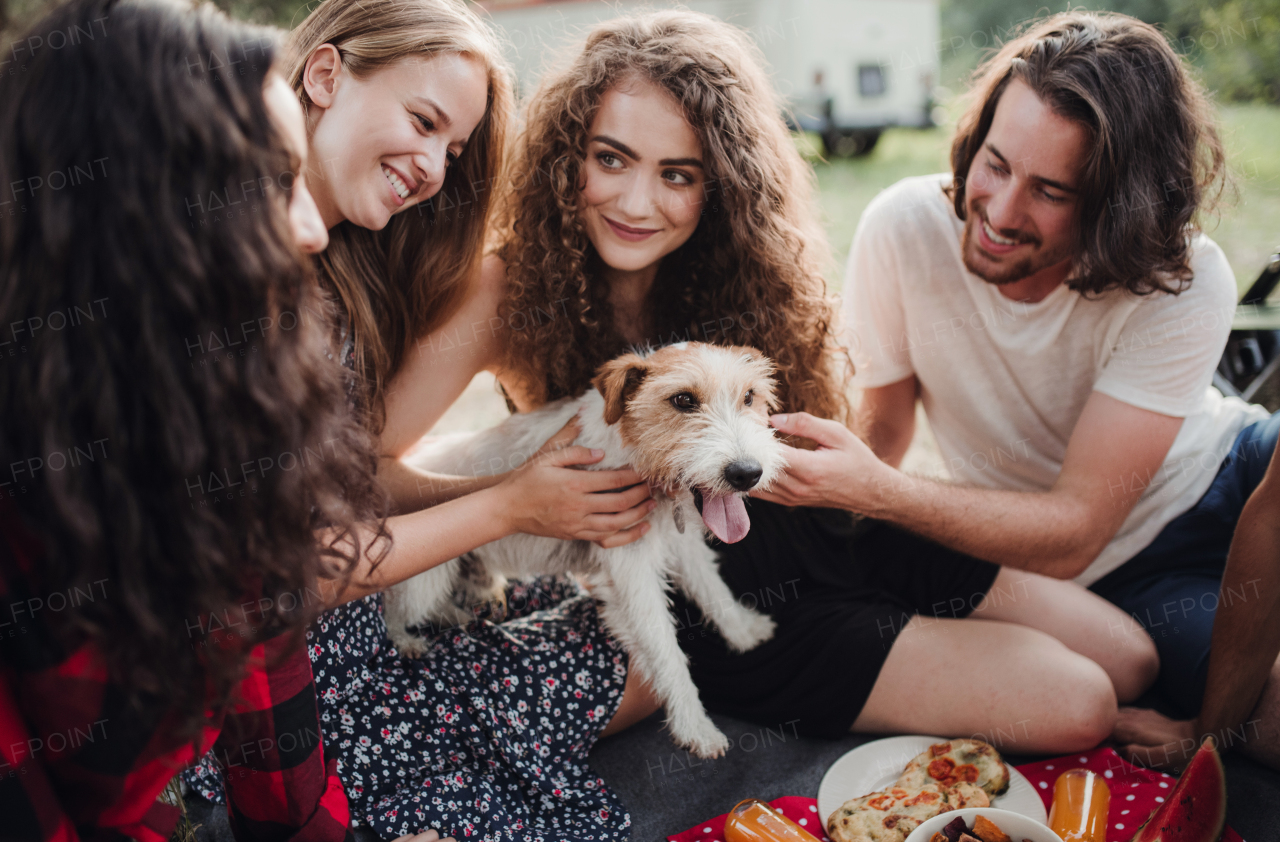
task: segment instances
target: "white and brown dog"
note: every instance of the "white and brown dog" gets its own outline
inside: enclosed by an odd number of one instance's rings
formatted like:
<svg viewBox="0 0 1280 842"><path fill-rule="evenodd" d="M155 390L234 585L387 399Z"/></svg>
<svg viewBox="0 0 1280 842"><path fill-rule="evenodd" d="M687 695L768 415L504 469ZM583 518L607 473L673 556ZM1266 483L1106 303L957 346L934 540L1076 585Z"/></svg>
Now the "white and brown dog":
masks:
<svg viewBox="0 0 1280 842"><path fill-rule="evenodd" d="M631 544L606 550L592 543L515 534L396 585L386 594L386 621L391 638L401 652L415 657L423 651L423 641L409 634L406 628L427 623L450 626L474 619L465 606L481 603L509 576L518 578L551 573L580 573L599 604L604 625L629 653L631 666L648 681L667 711L668 725L676 741L705 758L723 755L729 743L704 711L678 641L667 590L676 586L693 600L734 651L747 651L773 636L774 621L740 604L718 574L716 554L705 544L703 529L686 529L699 515L705 528L725 543L742 540L750 526L743 498L752 487L767 487L785 466L782 446L768 425L767 412L776 406L772 363L754 349L682 342L645 354L627 354L603 365L587 394L514 416L486 432L442 438L413 459L415 466L438 473L489 475L510 468L513 454L532 454L577 414L582 429L574 444L605 451L604 459L587 469L615 469L630 465L657 490L658 507L649 515L650 531Z"/></svg>

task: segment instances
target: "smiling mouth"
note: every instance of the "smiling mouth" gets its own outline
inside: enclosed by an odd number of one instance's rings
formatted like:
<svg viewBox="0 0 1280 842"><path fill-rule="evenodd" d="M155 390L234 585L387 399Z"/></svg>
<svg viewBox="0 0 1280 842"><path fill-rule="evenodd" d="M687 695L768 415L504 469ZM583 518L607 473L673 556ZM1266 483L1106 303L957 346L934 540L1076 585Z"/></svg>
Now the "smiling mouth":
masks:
<svg viewBox="0 0 1280 842"><path fill-rule="evenodd" d="M411 194L409 189L395 172L384 165L381 167L383 174L397 196L403 201L408 199Z"/></svg>
<svg viewBox="0 0 1280 842"><path fill-rule="evenodd" d="M1011 239L1003 237L996 233L985 218L981 222L984 233L990 241L997 245L1004 246L1013 246L1021 244L1023 241L1015 239Z"/></svg>
<svg viewBox="0 0 1280 842"><path fill-rule="evenodd" d="M635 228L621 224L612 220L607 217L602 217L616 235L623 239L634 242L646 239L654 234L658 233L660 229L651 229Z"/></svg>
<svg viewBox="0 0 1280 842"><path fill-rule="evenodd" d="M1011 238L1000 235L989 222L983 212L977 216L980 227L979 233L974 237L976 247L983 253L993 259L997 259L1012 252L1025 245L1034 248L1040 247L1041 243L1037 238L1030 234L1020 233Z"/></svg>

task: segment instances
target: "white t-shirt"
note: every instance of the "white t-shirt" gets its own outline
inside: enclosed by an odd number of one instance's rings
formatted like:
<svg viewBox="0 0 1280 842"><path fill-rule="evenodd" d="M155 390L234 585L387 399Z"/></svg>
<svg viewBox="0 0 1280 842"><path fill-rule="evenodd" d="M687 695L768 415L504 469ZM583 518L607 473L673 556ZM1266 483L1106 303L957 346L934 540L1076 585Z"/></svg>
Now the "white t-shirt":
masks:
<svg viewBox="0 0 1280 842"><path fill-rule="evenodd" d="M1137 485L1146 489L1115 537L1076 582L1090 585L1144 549L1167 523L1193 506L1208 488L1240 429L1267 416L1266 410L1220 394L1210 383L1230 329L1238 295L1233 274L1219 246L1201 234L1192 241L1193 284L1179 296L1157 293L1143 298L1118 290L1090 300L1063 284L1037 303L1013 302L964 267L961 254L962 224L942 190L949 174L907 178L879 194L865 210L854 238L844 288L845 337L857 369L853 384L863 388L884 386L914 375L920 383L922 404L952 477L963 484L994 489L1041 491L1050 489L1060 472L1070 436L1090 394L1096 390L1136 407L1185 419L1163 466L1153 477L1114 477L1116 491Z"/></svg>

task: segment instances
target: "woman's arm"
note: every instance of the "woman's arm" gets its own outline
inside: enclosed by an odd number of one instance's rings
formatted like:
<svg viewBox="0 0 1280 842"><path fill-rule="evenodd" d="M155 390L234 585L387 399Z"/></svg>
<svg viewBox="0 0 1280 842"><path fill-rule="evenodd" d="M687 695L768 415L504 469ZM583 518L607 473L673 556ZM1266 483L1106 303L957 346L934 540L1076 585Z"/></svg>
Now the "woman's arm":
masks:
<svg viewBox="0 0 1280 842"><path fill-rule="evenodd" d="M345 842L352 839L349 823L349 805L333 759L325 761L310 659L307 650L291 635L280 635L255 646L246 665L246 672L213 750L223 770L224 788L233 818L233 831L237 840L261 838L248 829L253 826L271 828L272 839ZM286 759L281 738L288 735L294 746ZM299 698L312 700L310 704L296 704Z"/></svg>
<svg viewBox="0 0 1280 842"><path fill-rule="evenodd" d="M578 434L576 423L570 423L547 442L533 459L516 471L484 477L433 474L405 464L401 458L435 423L481 370L497 371L502 359L503 324L497 312L505 291L505 266L497 257L485 258L480 274L460 309L443 327L421 340L392 380L386 397L386 420L380 440L379 481L391 496L396 514L387 522L394 542L387 556L374 567L368 553L335 605L376 592L501 537L518 532L575 540L592 540L604 547L620 546L639 538L647 527L639 523L651 510L649 489L633 470L585 471L577 469L603 458L581 447L567 447ZM623 493L600 493L626 487Z"/></svg>
<svg viewBox="0 0 1280 842"><path fill-rule="evenodd" d="M632 469L591 471L575 470L569 466L591 464L603 458L603 451L576 446L556 447L575 438L577 429L570 423L538 455L508 475L500 483L428 509L389 518L388 524L392 545L371 544L369 533L360 534L363 554L344 588L335 581L336 594L330 603L331 607L377 592L492 541L517 532L567 539L593 540L604 547L622 546L643 536L650 526L643 520L654 507L649 488Z"/></svg>
<svg viewBox="0 0 1280 842"><path fill-rule="evenodd" d="M500 364L503 336L498 310L505 290L505 266L499 258L487 257L458 312L440 328L417 341L388 386L385 402L385 423L379 442L378 479L391 497L397 513L403 514L434 506L501 482L505 475L478 477L446 476L423 471L404 463L401 458L427 433L481 371L494 369Z"/></svg>

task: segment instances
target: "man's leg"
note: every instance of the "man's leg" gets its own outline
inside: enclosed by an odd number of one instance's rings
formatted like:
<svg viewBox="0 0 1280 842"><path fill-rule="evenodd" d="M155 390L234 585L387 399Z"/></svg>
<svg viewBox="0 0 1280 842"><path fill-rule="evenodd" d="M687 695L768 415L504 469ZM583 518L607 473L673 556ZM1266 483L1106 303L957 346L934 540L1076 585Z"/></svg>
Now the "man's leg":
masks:
<svg viewBox="0 0 1280 842"><path fill-rule="evenodd" d="M856 549L864 561L874 560L875 583L891 600L901 600L915 614L891 643L885 662L853 727L854 731L923 733L970 736L1020 752L1068 752L1094 746L1108 735L1118 705L1112 677L1127 695L1154 672L1149 641L1124 633L1123 615L1075 585L1002 568L972 558L886 524L873 524L860 538ZM1057 639L1055 634L1106 663L1107 669ZM877 629L896 624L879 619Z"/></svg>
<svg viewBox="0 0 1280 842"><path fill-rule="evenodd" d="M920 733L978 738L1005 750L1023 753L1067 753L1091 748L1110 735L1118 708L1111 679L1099 664L1071 650L1047 633L1011 623L977 619L951 619L916 615L896 638L868 699L851 730L859 733Z"/></svg>
<svg viewBox="0 0 1280 842"><path fill-rule="evenodd" d="M1138 698L1155 680L1160 666L1156 647L1144 630L1121 610L1077 584L1010 568L1002 568L991 588L972 614L971 618L1016 623L1040 630L1054 637L1072 651L1083 655L1101 666L1111 680L1120 703L1130 702Z"/></svg>

